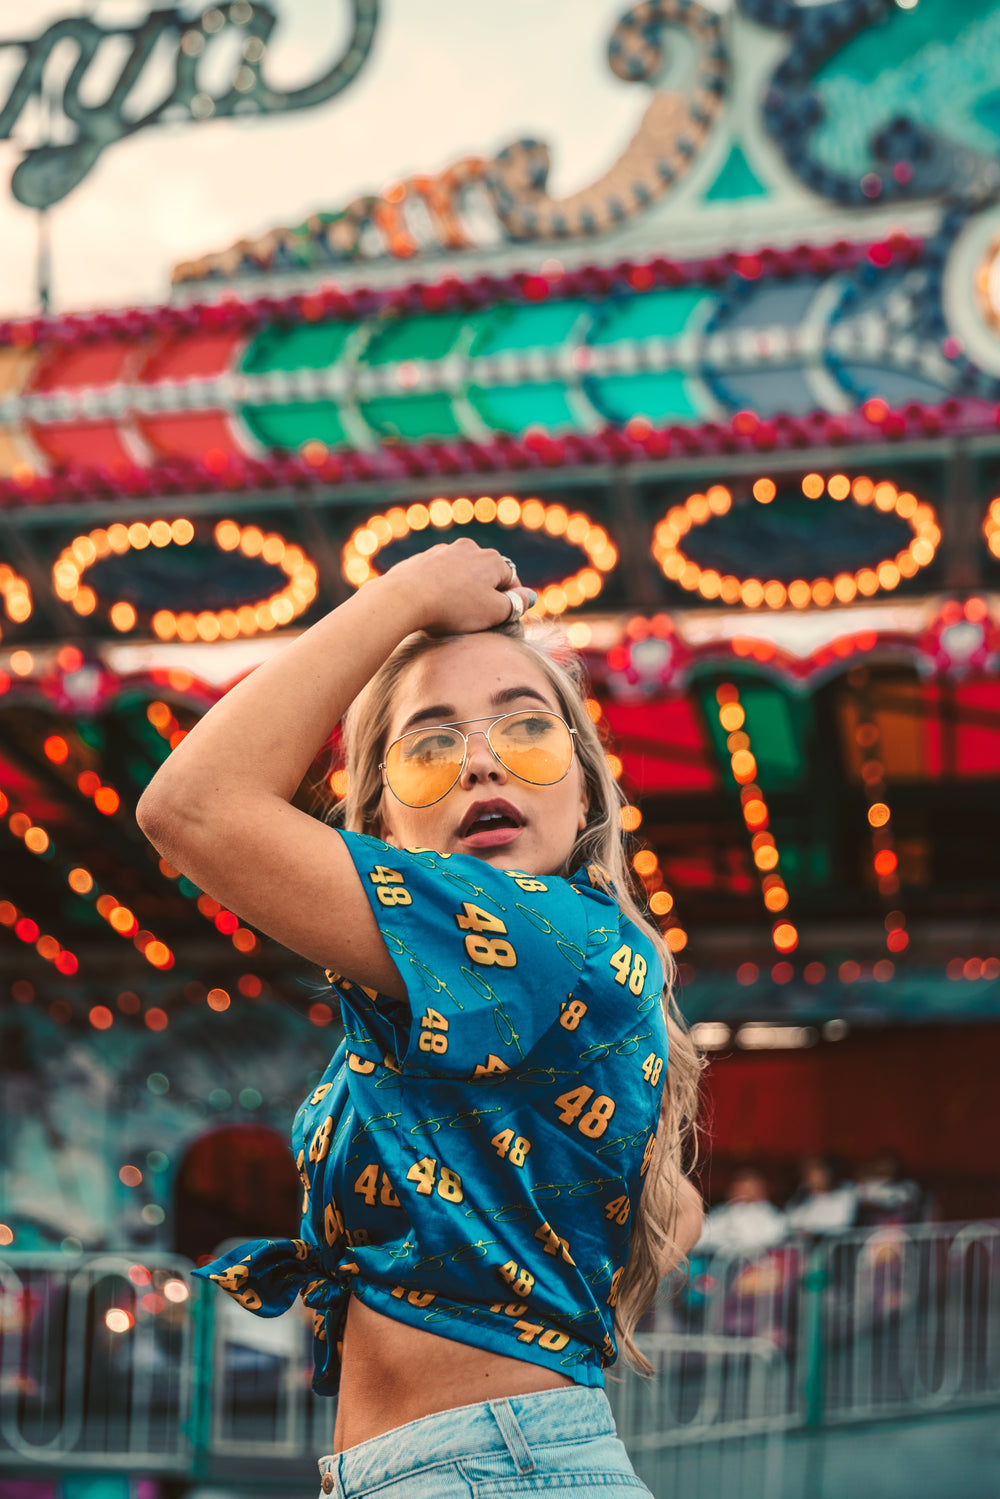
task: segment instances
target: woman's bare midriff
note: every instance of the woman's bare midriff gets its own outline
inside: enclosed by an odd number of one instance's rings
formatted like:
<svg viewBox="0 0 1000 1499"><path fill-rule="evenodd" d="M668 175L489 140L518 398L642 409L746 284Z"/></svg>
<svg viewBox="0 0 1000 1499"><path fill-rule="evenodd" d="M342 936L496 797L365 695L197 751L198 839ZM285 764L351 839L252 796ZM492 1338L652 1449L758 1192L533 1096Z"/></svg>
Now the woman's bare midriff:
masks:
<svg viewBox="0 0 1000 1499"><path fill-rule="evenodd" d="M571 1386L573 1380L534 1364L481 1350L393 1320L373 1310L351 1296L344 1331L340 1394L333 1446L337 1453L425 1416L482 1401Z"/></svg>

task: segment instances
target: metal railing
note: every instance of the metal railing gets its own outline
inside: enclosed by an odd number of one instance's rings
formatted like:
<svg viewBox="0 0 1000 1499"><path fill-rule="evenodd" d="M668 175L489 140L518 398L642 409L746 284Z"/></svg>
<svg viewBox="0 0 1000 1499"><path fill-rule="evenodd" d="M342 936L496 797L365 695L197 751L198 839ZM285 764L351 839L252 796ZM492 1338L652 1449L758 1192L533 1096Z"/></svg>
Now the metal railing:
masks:
<svg viewBox="0 0 1000 1499"><path fill-rule="evenodd" d="M817 1370L827 1423L971 1406L1000 1400L1000 1223L978 1223L949 1228L938 1226L893 1227L839 1236L817 1257L815 1294L822 1297L823 1336L822 1367Z"/></svg>
<svg viewBox="0 0 1000 1499"><path fill-rule="evenodd" d="M311 1385L313 1357L312 1316L298 1303L280 1317L265 1320L251 1317L232 1300L220 1298L216 1308L212 1358L212 1405L210 1431L210 1451L217 1456L293 1459L305 1452L321 1455L332 1452L336 1400L312 1394Z"/></svg>
<svg viewBox="0 0 1000 1499"><path fill-rule="evenodd" d="M638 1344L655 1371L651 1379L631 1373L608 1377L607 1390L620 1436L638 1473L655 1496L683 1494L692 1499L771 1499L780 1492L783 1464L788 1374L786 1360L772 1342L759 1338L738 1339L668 1332L639 1335Z"/></svg>
<svg viewBox="0 0 1000 1499"><path fill-rule="evenodd" d="M9 1255L0 1259L0 1467L65 1466L187 1473L198 1436L193 1426L193 1396L198 1362L189 1263L175 1258L110 1253L86 1258L46 1254Z"/></svg>
<svg viewBox="0 0 1000 1499"><path fill-rule="evenodd" d="M658 1331L766 1341L783 1354L788 1373L781 1413L801 1425L816 1426L1000 1402L1000 1223L982 1222L967 1224L894 1226L840 1233L812 1241L799 1238L760 1253L695 1255L687 1283L662 1287L653 1317Z"/></svg>
<svg viewBox="0 0 1000 1499"><path fill-rule="evenodd" d="M883 1228L791 1243L762 1253L695 1258L686 1284L663 1287L639 1342L657 1371L654 1380L612 1375L607 1386L621 1433L640 1474L656 1494L762 1499L777 1493L787 1430L1000 1403L1000 1223ZM0 1259L0 1471L79 1468L203 1476L252 1462L258 1479L287 1479L291 1467L332 1449L335 1402L311 1394L311 1326L297 1307L279 1319L259 1320L191 1277L187 1261L127 1253L82 1257L8 1253Z"/></svg>

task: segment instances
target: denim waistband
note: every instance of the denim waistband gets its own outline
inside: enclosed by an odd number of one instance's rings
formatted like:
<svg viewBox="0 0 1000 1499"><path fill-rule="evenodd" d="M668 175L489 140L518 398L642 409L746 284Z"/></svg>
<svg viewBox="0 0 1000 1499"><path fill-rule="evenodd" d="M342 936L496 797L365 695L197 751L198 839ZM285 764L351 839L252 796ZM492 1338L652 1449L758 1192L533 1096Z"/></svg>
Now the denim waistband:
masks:
<svg viewBox="0 0 1000 1499"><path fill-rule="evenodd" d="M508 1451L521 1473L530 1466L529 1446L582 1440L615 1433L614 1418L604 1390L576 1386L473 1404L426 1416L342 1452L319 1459L320 1473L333 1476L334 1486L323 1490L336 1496L358 1492L402 1476L416 1468L480 1454Z"/></svg>

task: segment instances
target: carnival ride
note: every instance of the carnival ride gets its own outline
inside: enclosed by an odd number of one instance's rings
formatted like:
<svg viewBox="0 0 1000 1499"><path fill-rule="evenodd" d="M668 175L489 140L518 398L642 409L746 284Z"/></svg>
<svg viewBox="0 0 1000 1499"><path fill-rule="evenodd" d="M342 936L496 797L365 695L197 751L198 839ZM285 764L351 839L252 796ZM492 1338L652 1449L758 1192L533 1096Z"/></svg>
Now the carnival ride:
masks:
<svg viewBox="0 0 1000 1499"><path fill-rule="evenodd" d="M995 1014L1000 994L1000 891L992 857L1000 759L1000 127L985 57L998 22L988 3L744 0L728 18L680 0L648 0L625 13L609 38L609 65L649 94L635 136L597 184L562 201L547 192L548 149L524 140L177 268L171 300L158 307L10 321L0 327L0 802L0 955L16 1001L105 1028L132 1017L157 1031L190 1003L224 1012L276 992L323 1026L330 1007L300 988L299 967L153 854L134 826L134 803L153 771L216 696L281 640L414 548L466 533L511 555L592 670L592 709L624 788L635 870L680 962L684 1005L706 1044L747 1022L801 1027ZM336 759L315 767L329 801L344 793Z"/></svg>

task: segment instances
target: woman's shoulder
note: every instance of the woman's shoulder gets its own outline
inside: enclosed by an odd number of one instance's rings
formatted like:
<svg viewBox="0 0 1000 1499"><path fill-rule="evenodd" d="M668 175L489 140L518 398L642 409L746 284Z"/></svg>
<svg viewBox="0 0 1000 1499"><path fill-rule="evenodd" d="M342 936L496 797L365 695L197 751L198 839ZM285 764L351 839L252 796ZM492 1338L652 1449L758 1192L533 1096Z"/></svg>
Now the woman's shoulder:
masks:
<svg viewBox="0 0 1000 1499"><path fill-rule="evenodd" d="M385 910L427 905L450 906L458 895L473 902L485 900L498 909L512 908L524 913L534 910L575 912L577 923L589 925L621 916L606 873L597 864L583 865L570 875L539 874L516 868L498 868L471 854L441 852L432 848L397 846L375 836L338 829L347 845L373 906Z"/></svg>

